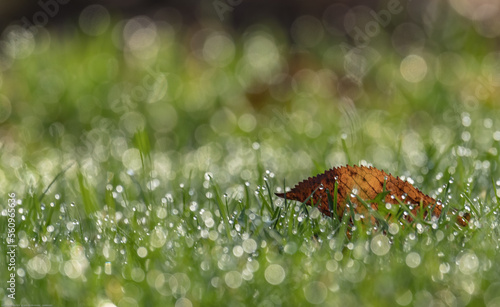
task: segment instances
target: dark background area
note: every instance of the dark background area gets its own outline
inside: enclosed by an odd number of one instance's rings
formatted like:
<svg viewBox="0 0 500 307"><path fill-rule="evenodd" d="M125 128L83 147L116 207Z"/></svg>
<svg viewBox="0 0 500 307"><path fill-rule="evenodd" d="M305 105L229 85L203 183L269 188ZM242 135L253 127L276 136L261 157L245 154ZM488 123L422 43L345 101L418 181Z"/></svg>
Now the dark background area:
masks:
<svg viewBox="0 0 500 307"><path fill-rule="evenodd" d="M223 0L207 1L187 0L180 1L131 0L119 1L115 0L99 1L69 0L49 0L30 1L25 0L21 1L5 1L0 4L0 30L12 23L17 23L25 17L31 20L36 13L43 10L43 6L51 6L55 4L59 5L59 12L50 18L49 26L53 26L65 21L78 18L79 13L87 6L93 4L99 4L105 6L113 15L125 18L142 14L151 16L164 9L174 9L182 18L183 23L190 24L204 18L213 19L221 21L217 13L216 5L222 10L226 4L229 9L224 12L224 23L238 29L257 22L272 20L285 27L289 27L298 16L309 14L315 16L322 16L326 9L334 4L341 4L346 8L362 5L375 9L384 6L389 1L368 1L364 0L350 1L333 1L321 0L312 2L283 0L268 1L262 0ZM426 7L427 1L416 1L412 6ZM338 13L341 17L345 12L340 9ZM238 3L233 9L229 3ZM342 25L342 20L338 21Z"/></svg>

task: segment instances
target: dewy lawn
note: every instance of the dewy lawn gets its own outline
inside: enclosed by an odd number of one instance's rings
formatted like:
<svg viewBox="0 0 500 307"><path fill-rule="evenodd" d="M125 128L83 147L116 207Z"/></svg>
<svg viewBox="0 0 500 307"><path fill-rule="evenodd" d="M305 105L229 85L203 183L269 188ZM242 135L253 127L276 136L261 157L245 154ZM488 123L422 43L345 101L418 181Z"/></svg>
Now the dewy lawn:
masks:
<svg viewBox="0 0 500 307"><path fill-rule="evenodd" d="M293 24L291 37L277 24L248 27L240 33L223 26L175 24L142 16L110 24L99 35L89 36L87 26L68 27L64 32L41 28L36 36L19 27L4 32L0 77L0 230L2 256L0 260L0 305L89 306L432 306L496 306L500 304L499 206L500 180L498 157L500 146L500 113L498 105L498 56L480 33L468 32L461 48L450 50L444 48L458 42L453 36L433 37L421 36L416 50L409 47L396 18L371 39L368 48L339 48L345 41L331 33L325 21L309 15ZM302 180L345 164L370 165L406 180L431 197L440 200L448 213L437 219L416 219L412 224L395 219L382 227L361 223L358 215L338 219L325 216L316 208L274 196ZM467 227L455 224L455 212L471 214ZM423 33L416 21L403 26L413 33ZM448 23L461 24L462 18L446 14Z"/></svg>

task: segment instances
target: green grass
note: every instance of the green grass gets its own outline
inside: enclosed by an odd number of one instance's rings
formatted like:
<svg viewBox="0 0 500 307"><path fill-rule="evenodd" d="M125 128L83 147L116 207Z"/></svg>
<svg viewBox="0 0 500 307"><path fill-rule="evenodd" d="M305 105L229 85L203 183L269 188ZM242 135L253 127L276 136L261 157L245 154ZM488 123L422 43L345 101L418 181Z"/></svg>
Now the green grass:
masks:
<svg viewBox="0 0 500 307"><path fill-rule="evenodd" d="M282 306L318 304L332 306L495 306L500 303L498 276L500 267L499 242L500 171L497 159L500 148L500 113L494 83L487 84L488 93L473 97L477 84L492 72L487 66L480 71L477 62L487 57L489 50L465 49L457 54L464 62L459 79L437 77L434 63L443 46L427 46L428 73L422 82L413 84L401 77L400 64L403 58L380 37L371 46L385 56L365 74L360 96L342 89L344 56L331 57L322 44L303 54L304 61L296 60L279 28L233 36L234 55L225 63L225 57L208 60L183 39L188 30L158 36L158 55L142 61L114 46L111 32L91 39L76 31L71 38L52 34L50 43L26 58L16 60L1 74L0 93L10 101L11 115L0 127L1 244L6 238L8 193L14 192L18 201L16 231L18 241L16 301L8 300L5 283L0 289L1 306L12 304L50 304L60 306L175 306ZM376 228L356 222L347 238L349 212L340 220L322 216L317 209L277 198L273 194L332 167L347 164L369 164L393 174L410 178L421 191L443 201L449 213L432 222L417 216L415 224L382 223ZM472 214L470 225L464 229L454 224L453 208ZM0 257L0 279L7 281L7 257ZM470 33L469 44L481 45L485 39ZM323 45L338 46L341 42L327 36ZM278 71L293 79L269 80ZM265 58L275 47L279 61ZM336 203L337 191L331 191L331 204ZM322 63L320 68L304 63Z"/></svg>

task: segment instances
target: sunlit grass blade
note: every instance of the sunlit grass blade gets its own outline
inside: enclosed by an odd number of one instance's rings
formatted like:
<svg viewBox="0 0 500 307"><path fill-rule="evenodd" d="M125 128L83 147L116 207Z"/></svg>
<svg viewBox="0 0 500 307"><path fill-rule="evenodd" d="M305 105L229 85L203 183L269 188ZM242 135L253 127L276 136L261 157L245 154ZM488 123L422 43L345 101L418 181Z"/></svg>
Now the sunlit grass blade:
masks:
<svg viewBox="0 0 500 307"><path fill-rule="evenodd" d="M232 241L231 230L231 228L229 222L229 214L227 206L222 200L220 194L218 186L214 179L210 176L210 180L215 197L215 201L216 203L222 218L227 238L230 242Z"/></svg>
<svg viewBox="0 0 500 307"><path fill-rule="evenodd" d="M63 170L58 173L50 183L39 197L38 201L41 202L43 198L44 198L46 194L49 190L52 185L65 173L66 173L68 169L72 167L75 164L73 163L72 163Z"/></svg>
<svg viewBox="0 0 500 307"><path fill-rule="evenodd" d="M86 214L90 215L98 211L97 201L95 196L95 192L92 187L90 187L84 178L82 173L78 171L77 178L78 176L78 181L83 204L83 208Z"/></svg>

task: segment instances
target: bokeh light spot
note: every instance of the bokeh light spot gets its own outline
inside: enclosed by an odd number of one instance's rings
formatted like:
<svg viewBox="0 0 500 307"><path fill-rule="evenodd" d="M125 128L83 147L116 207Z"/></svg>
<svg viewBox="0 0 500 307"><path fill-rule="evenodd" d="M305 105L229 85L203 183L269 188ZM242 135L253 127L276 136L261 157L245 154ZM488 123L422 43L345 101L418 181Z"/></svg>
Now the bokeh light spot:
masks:
<svg viewBox="0 0 500 307"><path fill-rule="evenodd" d="M144 247L139 247L137 250L137 255L142 258L145 258L148 254L148 252L146 248Z"/></svg>
<svg viewBox="0 0 500 307"><path fill-rule="evenodd" d="M51 268L51 263L47 256L45 255L36 255L36 256L29 260L27 264L27 269L28 273L32 278L36 279L40 279L44 278Z"/></svg>
<svg viewBox="0 0 500 307"><path fill-rule="evenodd" d="M285 271L281 265L277 264L271 264L266 268L265 273L265 278L267 282L273 285L278 285L282 283L285 278Z"/></svg>
<svg viewBox="0 0 500 307"><path fill-rule="evenodd" d="M15 59L21 59L26 58L32 54L35 49L35 39L33 34L31 31L20 26L11 26L4 30L2 37L4 39L0 43L0 47L10 58Z"/></svg>
<svg viewBox="0 0 500 307"><path fill-rule="evenodd" d="M180 298L176 301L175 306L176 307L192 307L193 305L191 301L187 298Z"/></svg>
<svg viewBox="0 0 500 307"><path fill-rule="evenodd" d="M122 156L122 162L127 169L130 169L135 171L139 170L142 166L140 154L139 150L135 148L130 148L125 151Z"/></svg>
<svg viewBox="0 0 500 307"><path fill-rule="evenodd" d="M209 35L204 44L203 49L203 56L206 61L216 66L222 67L227 65L233 60L235 53L235 47L232 39L225 34L217 32Z"/></svg>
<svg viewBox="0 0 500 307"><path fill-rule="evenodd" d="M476 272L479 266L479 262L478 258L474 252L470 251L469 251L462 254L458 257L458 267L459 269L463 274L470 275Z"/></svg>
<svg viewBox="0 0 500 307"><path fill-rule="evenodd" d="M239 128L245 132L252 132L255 128L257 126L257 122L255 118L252 114L248 113L244 113L246 114L241 115L239 119L238 120L238 124Z"/></svg>
<svg viewBox="0 0 500 307"><path fill-rule="evenodd" d="M414 252L410 252L406 257L406 259L405 261L408 267L413 268L415 268L419 266L421 262L421 257L418 253Z"/></svg>
<svg viewBox="0 0 500 307"><path fill-rule="evenodd" d="M159 43L156 24L149 18L144 16L140 16L129 20L125 25L123 29L123 35L126 48L136 57L142 59L147 59L156 57L159 47L158 43Z"/></svg>
<svg viewBox="0 0 500 307"><path fill-rule="evenodd" d="M242 277L240 272L235 271L231 271L225 274L225 282L228 287L235 289L240 287L242 283Z"/></svg>
<svg viewBox="0 0 500 307"><path fill-rule="evenodd" d="M407 291L399 295L397 295L395 299L398 304L402 306L406 306L410 304L412 302L413 296L411 290L407 290Z"/></svg>
<svg viewBox="0 0 500 307"><path fill-rule="evenodd" d="M420 56L412 54L403 59L400 66L400 70L401 74L406 81L413 83L417 83L421 81L425 78L428 69L426 61Z"/></svg>
<svg viewBox="0 0 500 307"><path fill-rule="evenodd" d="M389 240L385 235L380 234L373 237L373 238L370 244L370 247L373 253L379 256L382 256L388 253L390 249L390 245Z"/></svg>
<svg viewBox="0 0 500 307"><path fill-rule="evenodd" d="M93 36L97 36L103 34L108 28L110 24L110 15L107 9L101 5L95 4L87 7L80 13L79 22L80 27L83 32L89 35Z"/></svg>
<svg viewBox="0 0 500 307"><path fill-rule="evenodd" d="M308 284L304 287L304 294L307 301L312 304L319 305L317 304L322 304L325 300L327 296L327 289L325 285L321 282L316 281Z"/></svg>
<svg viewBox="0 0 500 307"><path fill-rule="evenodd" d="M166 238L166 234L164 231L161 227L157 226L152 232L150 238L150 242L152 247L159 248L163 246L166 242L167 236Z"/></svg>

